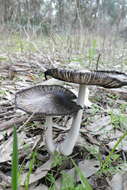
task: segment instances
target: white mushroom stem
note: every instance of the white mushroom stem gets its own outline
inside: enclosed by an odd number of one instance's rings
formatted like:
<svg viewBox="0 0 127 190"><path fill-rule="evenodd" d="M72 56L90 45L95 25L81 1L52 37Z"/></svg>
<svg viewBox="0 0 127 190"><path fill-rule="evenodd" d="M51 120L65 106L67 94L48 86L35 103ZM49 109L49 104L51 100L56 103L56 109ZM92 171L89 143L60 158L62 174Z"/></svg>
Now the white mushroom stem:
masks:
<svg viewBox="0 0 127 190"><path fill-rule="evenodd" d="M84 105L87 107L91 107L92 105L92 104L89 100L89 90L88 86L86 86L85 93Z"/></svg>
<svg viewBox="0 0 127 190"><path fill-rule="evenodd" d="M49 153L52 153L50 154L54 153L55 149L55 145L53 141L52 127L53 123L52 120L52 116L46 116L46 120L45 125L46 126L45 139L46 145Z"/></svg>
<svg viewBox="0 0 127 190"><path fill-rule="evenodd" d="M41 83L43 85L64 85L64 83L66 82L62 81L52 78L52 79L47 80ZM86 87L86 91L84 105L87 107L91 107L92 103L89 101L89 90L87 85ZM77 87L78 84L74 84L72 85ZM72 83L68 83L66 84L70 84Z"/></svg>
<svg viewBox="0 0 127 190"><path fill-rule="evenodd" d="M81 109L74 115L72 123L72 126L64 142L60 145L59 150L62 154L66 155L70 155L72 153L73 149L78 137L81 123L83 111L83 109ZM87 88L86 85L80 85L79 90L77 101L77 104L82 106L82 107L84 106L85 98L88 98L85 96L87 96L86 92Z"/></svg>

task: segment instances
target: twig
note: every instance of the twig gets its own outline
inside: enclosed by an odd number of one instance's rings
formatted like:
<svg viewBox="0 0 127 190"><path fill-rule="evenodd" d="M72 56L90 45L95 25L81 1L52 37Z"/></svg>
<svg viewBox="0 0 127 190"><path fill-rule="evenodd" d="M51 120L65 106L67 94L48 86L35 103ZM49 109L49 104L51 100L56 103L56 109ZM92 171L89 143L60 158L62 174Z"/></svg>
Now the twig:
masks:
<svg viewBox="0 0 127 190"><path fill-rule="evenodd" d="M96 70L98 70L99 62L101 56L100 52L97 59L96 68Z"/></svg>
<svg viewBox="0 0 127 190"><path fill-rule="evenodd" d="M35 114L36 113L32 113L23 124L18 131L19 131L32 119Z"/></svg>
<svg viewBox="0 0 127 190"><path fill-rule="evenodd" d="M28 123L28 118L30 122L31 121L41 120L44 118L35 116L29 119L29 115L24 115L16 118L11 119L11 120L0 123L0 132L3 131L4 131L10 128L15 125L18 125L25 121L26 121L25 123L25 125L27 121Z"/></svg>

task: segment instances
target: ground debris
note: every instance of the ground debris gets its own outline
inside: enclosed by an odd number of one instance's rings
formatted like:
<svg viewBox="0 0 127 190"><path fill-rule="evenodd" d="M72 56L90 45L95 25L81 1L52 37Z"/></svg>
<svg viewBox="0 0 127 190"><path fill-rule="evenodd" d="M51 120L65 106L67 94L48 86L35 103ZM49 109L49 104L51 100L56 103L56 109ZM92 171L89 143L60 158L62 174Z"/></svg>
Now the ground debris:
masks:
<svg viewBox="0 0 127 190"><path fill-rule="evenodd" d="M33 116L17 111L14 104L15 100L15 93L21 89L40 84L50 84L65 85L64 81L59 81L55 79L50 79L45 81L43 72L52 66L60 65L60 56L56 55L57 59L55 61L53 55L45 55L44 52L36 52L34 53L16 53L11 55L13 62L13 66L9 63L6 62L0 63L0 76L1 80L0 83L1 87L0 92L0 163L0 188L6 187L7 190L11 185L11 179L10 175L11 167L13 126L15 125L17 129L19 143L18 147L19 151L19 164L23 166L23 171L21 175L21 186L20 190L25 190L24 185L28 172L28 164L29 166L31 152L35 151L38 153L36 159L36 166L30 175L29 188L31 190L39 190L43 189L46 190L49 188L44 180L47 176L48 173L55 173L57 177L55 178L57 189L61 190L61 172L64 172L76 178L77 184L80 180L78 176L75 177L75 168L66 166L66 164L62 166L63 162L59 167L59 172L57 167L52 169L52 160L48 158L50 157L45 147L44 136L43 134L44 130L44 118ZM126 183L126 174L120 173L113 176L112 180L107 180L107 178L102 175L100 176L96 175L100 168L100 164L111 150L117 141L124 133L126 129L126 120L121 120L119 121L117 116L120 115L124 119L127 115L127 107L125 101L127 97L126 88L111 90L98 87L90 87L90 101L93 103L91 107L84 107L84 113L79 137L73 152L72 156L75 160L78 166L85 176L88 177L95 190L127 190ZM57 143L63 141L71 126L72 118L66 118L62 117L60 118L54 117L54 138ZM121 159L118 163L118 166L122 159L121 155L121 149L124 154L124 161L127 161L127 148L126 137L119 146L115 150L119 155ZM77 91L77 86L70 84L66 84L66 87L75 92ZM119 182L120 188L118 189L118 180ZM100 160L98 162L98 156L100 156ZM7 165L7 167L3 166Z"/></svg>

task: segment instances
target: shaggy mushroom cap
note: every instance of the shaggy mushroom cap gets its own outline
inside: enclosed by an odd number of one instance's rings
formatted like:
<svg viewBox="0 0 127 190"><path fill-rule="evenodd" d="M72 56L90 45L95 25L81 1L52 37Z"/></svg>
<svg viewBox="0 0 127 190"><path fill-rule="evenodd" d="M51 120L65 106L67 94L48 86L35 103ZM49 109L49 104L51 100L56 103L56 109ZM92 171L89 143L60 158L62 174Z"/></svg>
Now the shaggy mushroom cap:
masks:
<svg viewBox="0 0 127 190"><path fill-rule="evenodd" d="M72 92L65 88L57 85L40 85L36 86L22 90L16 93L15 99L15 103L16 107L26 112L30 113L39 114L47 116L52 116L67 115L72 114L78 111L78 110L82 108L74 102L72 101L77 98L76 97Z"/></svg>
<svg viewBox="0 0 127 190"><path fill-rule="evenodd" d="M121 72L113 71L79 71L63 69L56 68L54 69L48 69L45 73L45 77L48 75L53 77L57 79L69 82L81 84L88 85L96 85L101 86L105 88L116 88L121 87L125 85L127 85L127 74Z"/></svg>

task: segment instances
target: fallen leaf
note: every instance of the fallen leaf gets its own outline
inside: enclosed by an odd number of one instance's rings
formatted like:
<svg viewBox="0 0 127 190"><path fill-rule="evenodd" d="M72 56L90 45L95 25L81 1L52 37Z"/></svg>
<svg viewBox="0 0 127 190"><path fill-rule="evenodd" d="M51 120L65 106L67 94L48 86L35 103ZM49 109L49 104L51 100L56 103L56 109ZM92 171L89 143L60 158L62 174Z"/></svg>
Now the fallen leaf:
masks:
<svg viewBox="0 0 127 190"><path fill-rule="evenodd" d="M46 175L51 168L52 161L50 158L47 162L42 165L43 166L38 167L36 171L30 175L30 179L29 184L31 184L41 179L45 176L46 176ZM23 175L22 173L21 179L21 183L19 184L24 185L26 178L28 173L24 173Z"/></svg>
<svg viewBox="0 0 127 190"><path fill-rule="evenodd" d="M127 171L125 172L121 172L114 175L111 181L111 185L109 186L111 186L111 190L127 190Z"/></svg>

